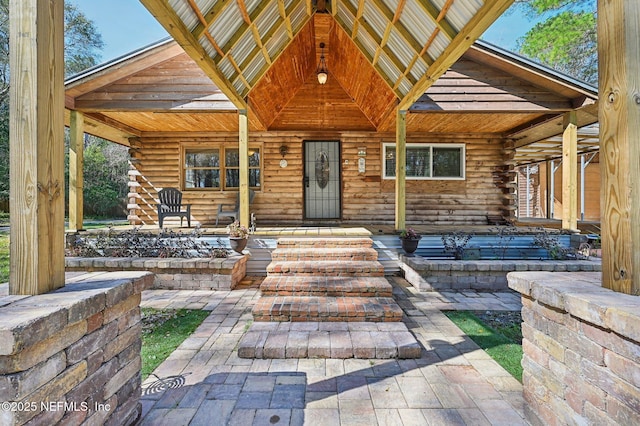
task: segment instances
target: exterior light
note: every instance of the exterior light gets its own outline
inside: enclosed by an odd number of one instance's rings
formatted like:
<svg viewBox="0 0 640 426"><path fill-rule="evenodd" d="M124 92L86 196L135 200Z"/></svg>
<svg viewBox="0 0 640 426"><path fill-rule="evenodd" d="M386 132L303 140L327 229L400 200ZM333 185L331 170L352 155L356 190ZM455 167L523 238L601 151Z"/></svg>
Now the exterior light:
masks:
<svg viewBox="0 0 640 426"><path fill-rule="evenodd" d="M328 73L324 55L324 49L325 45L322 41L320 44L321 52L320 61L316 72L318 80L319 85L324 85L326 82L328 77Z"/></svg>

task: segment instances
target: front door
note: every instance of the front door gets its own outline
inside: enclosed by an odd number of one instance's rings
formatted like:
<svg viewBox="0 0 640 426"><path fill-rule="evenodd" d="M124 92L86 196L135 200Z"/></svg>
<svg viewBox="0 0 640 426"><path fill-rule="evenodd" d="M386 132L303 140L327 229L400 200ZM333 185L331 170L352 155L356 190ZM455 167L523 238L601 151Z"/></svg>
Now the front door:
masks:
<svg viewBox="0 0 640 426"><path fill-rule="evenodd" d="M305 219L339 219L341 214L340 197L340 147L338 141L305 141L304 183L305 199Z"/></svg>

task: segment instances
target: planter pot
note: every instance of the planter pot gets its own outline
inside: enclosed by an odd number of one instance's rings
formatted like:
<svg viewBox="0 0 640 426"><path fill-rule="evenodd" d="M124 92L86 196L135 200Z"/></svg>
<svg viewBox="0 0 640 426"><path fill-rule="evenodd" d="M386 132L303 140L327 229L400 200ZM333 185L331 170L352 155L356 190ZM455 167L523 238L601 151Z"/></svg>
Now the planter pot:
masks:
<svg viewBox="0 0 640 426"><path fill-rule="evenodd" d="M420 241L421 237L417 237L419 238L400 238L402 248L406 253L411 254L415 252L416 251Z"/></svg>
<svg viewBox="0 0 640 426"><path fill-rule="evenodd" d="M231 249L238 253L242 254L242 252L246 246L249 239L245 238L229 237L229 242Z"/></svg>

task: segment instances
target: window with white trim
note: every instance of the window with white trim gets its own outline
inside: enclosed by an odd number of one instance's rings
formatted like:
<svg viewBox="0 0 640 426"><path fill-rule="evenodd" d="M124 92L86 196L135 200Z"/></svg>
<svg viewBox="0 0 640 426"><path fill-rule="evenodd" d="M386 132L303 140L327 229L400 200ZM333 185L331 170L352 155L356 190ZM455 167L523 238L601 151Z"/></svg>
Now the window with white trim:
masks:
<svg viewBox="0 0 640 426"><path fill-rule="evenodd" d="M239 190L239 148L221 147L192 148L188 147L184 149L183 180L183 189L190 189ZM261 166L260 147L249 147L249 186L254 189L259 189L261 185Z"/></svg>
<svg viewBox="0 0 640 426"><path fill-rule="evenodd" d="M431 144L413 143L406 145L406 180L426 180L430 179L435 180L460 180L465 178L465 144ZM396 143L383 143L383 179L395 179L396 157Z"/></svg>

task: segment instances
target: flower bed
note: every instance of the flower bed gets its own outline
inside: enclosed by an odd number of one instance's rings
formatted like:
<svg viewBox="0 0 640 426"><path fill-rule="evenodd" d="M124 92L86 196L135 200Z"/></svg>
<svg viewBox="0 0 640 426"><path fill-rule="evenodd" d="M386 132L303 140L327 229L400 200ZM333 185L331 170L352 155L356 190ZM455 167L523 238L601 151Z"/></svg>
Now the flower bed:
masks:
<svg viewBox="0 0 640 426"><path fill-rule="evenodd" d="M186 235L172 232L148 233L135 229L117 233L111 229L93 234L68 234L67 239L67 254L65 265L67 271L85 271L89 272L108 271L144 271L153 272L155 276L153 288L160 289L187 290L231 290L245 277L247 259L244 255L233 254L219 243L216 247L201 239L198 230Z"/></svg>
<svg viewBox="0 0 640 426"><path fill-rule="evenodd" d="M508 290L507 273L517 271L579 272L577 271L592 272L601 271L601 262L597 260L439 260L400 255L400 262L406 280L421 291L444 290L457 290L502 291Z"/></svg>
<svg viewBox="0 0 640 426"><path fill-rule="evenodd" d="M186 290L230 290L240 283L246 274L246 267L247 257L243 255L231 255L226 258L144 258L100 257L89 258L81 257L65 257L65 271L85 271L90 272L105 271L148 271L156 274L152 288L159 289Z"/></svg>

